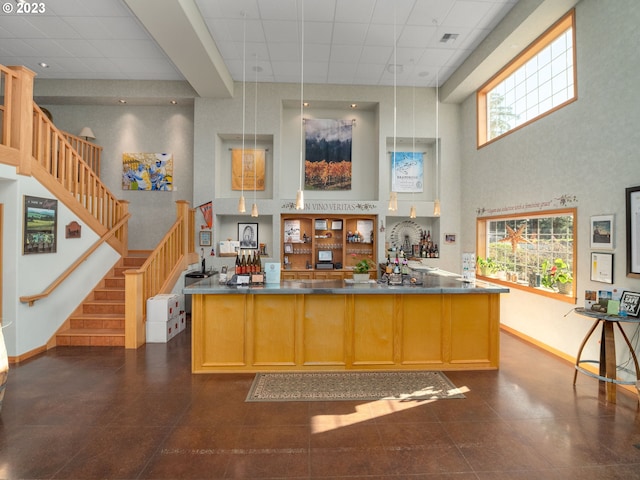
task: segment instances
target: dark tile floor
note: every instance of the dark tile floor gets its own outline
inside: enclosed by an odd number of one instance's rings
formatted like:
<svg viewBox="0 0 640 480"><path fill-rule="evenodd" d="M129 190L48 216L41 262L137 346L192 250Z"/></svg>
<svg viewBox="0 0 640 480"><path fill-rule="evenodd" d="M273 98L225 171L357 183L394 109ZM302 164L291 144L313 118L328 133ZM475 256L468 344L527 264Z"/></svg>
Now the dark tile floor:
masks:
<svg viewBox="0 0 640 480"><path fill-rule="evenodd" d="M253 375L190 375L190 340L187 331L166 344L148 344L135 352L111 347L60 347L11 368L4 403L0 416L0 479L277 479L442 479L473 480L640 479L640 411L636 396L619 391L617 405L607 404L596 380L581 374L574 390L572 365L505 333L501 334L501 370L486 372L450 372L446 374L459 387L467 387L466 398L426 402L338 402L244 403Z"/></svg>

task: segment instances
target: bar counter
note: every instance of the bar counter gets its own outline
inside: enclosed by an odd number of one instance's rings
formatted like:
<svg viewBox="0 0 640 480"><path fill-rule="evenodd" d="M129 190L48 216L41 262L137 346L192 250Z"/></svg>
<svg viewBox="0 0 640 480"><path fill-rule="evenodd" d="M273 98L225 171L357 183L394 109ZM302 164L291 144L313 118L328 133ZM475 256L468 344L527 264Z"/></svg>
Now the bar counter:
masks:
<svg viewBox="0 0 640 480"><path fill-rule="evenodd" d="M285 371L376 370L485 370L499 368L499 336L500 294L509 292L508 288L484 282L464 283L459 277L448 274L421 274L420 284L392 286L375 282L363 283L335 280L292 280L260 286L246 287L219 285L217 274L184 288L184 294L192 294L192 372L199 373Z"/></svg>

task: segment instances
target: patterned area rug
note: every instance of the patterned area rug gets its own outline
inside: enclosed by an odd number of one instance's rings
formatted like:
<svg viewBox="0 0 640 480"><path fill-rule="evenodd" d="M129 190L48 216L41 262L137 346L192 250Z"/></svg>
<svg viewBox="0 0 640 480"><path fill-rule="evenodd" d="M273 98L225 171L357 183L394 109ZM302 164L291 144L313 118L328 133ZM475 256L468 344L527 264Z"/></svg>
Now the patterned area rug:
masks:
<svg viewBox="0 0 640 480"><path fill-rule="evenodd" d="M465 398L464 394L441 372L427 371L414 371L410 372L302 372L280 373L257 373L245 402L318 401L377 400L398 400L403 401L460 398Z"/></svg>

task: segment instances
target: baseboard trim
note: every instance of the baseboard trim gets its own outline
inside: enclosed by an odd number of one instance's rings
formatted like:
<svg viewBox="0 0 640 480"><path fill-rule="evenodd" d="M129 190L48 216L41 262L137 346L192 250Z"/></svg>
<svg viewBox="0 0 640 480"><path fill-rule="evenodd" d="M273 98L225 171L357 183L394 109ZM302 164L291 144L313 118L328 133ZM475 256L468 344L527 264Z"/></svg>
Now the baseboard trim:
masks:
<svg viewBox="0 0 640 480"><path fill-rule="evenodd" d="M540 349L560 358L575 366L576 358L571 356L544 343L539 341L536 339L503 324L500 324L500 328L507 333L512 335L525 341ZM638 395L638 391L633 386L618 384L618 387L634 395L634 396ZM595 374L599 374L599 370L594 365L585 365L581 367Z"/></svg>
<svg viewBox="0 0 640 480"><path fill-rule="evenodd" d="M48 349L46 345L37 348L18 356L8 356L8 364L17 364L21 362L36 356L47 351Z"/></svg>

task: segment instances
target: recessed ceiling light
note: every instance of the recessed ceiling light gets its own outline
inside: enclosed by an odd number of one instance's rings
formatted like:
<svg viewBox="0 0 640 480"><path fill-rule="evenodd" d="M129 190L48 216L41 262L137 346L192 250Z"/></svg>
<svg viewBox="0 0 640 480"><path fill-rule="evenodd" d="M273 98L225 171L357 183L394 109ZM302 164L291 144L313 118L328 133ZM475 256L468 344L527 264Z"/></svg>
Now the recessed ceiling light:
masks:
<svg viewBox="0 0 640 480"><path fill-rule="evenodd" d="M304 102L303 105L305 107L309 107L310 105L310 103L306 102Z"/></svg>
<svg viewBox="0 0 640 480"><path fill-rule="evenodd" d="M169 102L173 105L176 105L178 103L177 100L172 100Z"/></svg>
<svg viewBox="0 0 640 480"><path fill-rule="evenodd" d="M120 99L119 102L121 104L125 104L128 102L124 99Z"/></svg>
<svg viewBox="0 0 640 480"><path fill-rule="evenodd" d="M49 65L47 63L43 62L39 62L39 66L43 68L49 68Z"/></svg>
<svg viewBox="0 0 640 480"><path fill-rule="evenodd" d="M350 108L354 109L357 108L358 105L356 103L352 103L350 106Z"/></svg>

